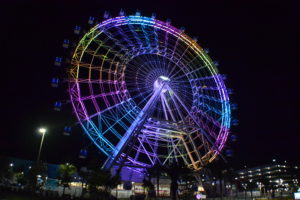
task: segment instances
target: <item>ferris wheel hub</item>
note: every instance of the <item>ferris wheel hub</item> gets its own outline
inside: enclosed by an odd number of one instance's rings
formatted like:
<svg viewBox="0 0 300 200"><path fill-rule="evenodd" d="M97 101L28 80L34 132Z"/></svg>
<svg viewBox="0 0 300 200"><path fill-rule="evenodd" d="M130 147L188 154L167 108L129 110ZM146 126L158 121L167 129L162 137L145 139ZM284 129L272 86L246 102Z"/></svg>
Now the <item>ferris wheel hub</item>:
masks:
<svg viewBox="0 0 300 200"><path fill-rule="evenodd" d="M102 168L109 170L114 164L134 166L134 171L142 171L137 167L150 167L156 164L166 165L176 162L183 163L197 171L213 161L220 153L224 147L230 130L231 123L231 106L227 89L222 77L218 72L216 65L195 41L187 35L182 30L172 26L169 21L165 22L156 19L138 15L127 16L123 15L108 19L95 26L83 36L72 55L71 66L68 70L70 100L79 123L85 132L98 149L108 157Z"/></svg>
<svg viewBox="0 0 300 200"><path fill-rule="evenodd" d="M160 88L162 88L160 87L164 84L165 85L162 90L162 91L164 94L167 90L166 86L170 81L170 79L168 77L164 76L159 76L155 81L153 86L154 88L154 90L156 90Z"/></svg>

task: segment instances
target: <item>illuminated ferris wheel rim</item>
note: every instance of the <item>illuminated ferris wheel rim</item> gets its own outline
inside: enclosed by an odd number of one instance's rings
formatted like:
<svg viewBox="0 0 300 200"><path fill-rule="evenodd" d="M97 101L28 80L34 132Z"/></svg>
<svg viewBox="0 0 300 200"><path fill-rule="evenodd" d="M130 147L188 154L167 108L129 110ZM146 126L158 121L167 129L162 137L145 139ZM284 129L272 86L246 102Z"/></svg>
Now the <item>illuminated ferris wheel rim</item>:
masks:
<svg viewBox="0 0 300 200"><path fill-rule="evenodd" d="M215 155L210 158L210 162L220 153L226 141L230 125L230 108L228 95L223 81L217 72L217 70L213 63L200 46L181 30L175 28L169 24L152 18L137 16L121 16L119 17L111 18L93 27L82 39L76 49L72 59L73 67L74 70L71 73L72 81L74 84L70 86L70 91L73 91L74 87L77 89L76 95L71 95L72 103L76 114L79 120L86 132L90 131L84 123L90 124L90 127L97 128L90 121L91 117L88 113L85 107L84 102L79 100L77 106L74 98L77 94L80 98L80 80L79 74L80 68L80 64L78 64L91 42L97 38L101 33L113 27L117 27L132 24L155 27L155 29L159 29L172 35L191 48L201 59L209 70L216 84L219 95L222 101L222 119L220 124L221 128L217 138L218 144L217 149L210 151ZM159 51L154 50L150 48L145 47L130 51L128 48L128 55L123 60L124 64L118 65L124 67L131 60L138 56L145 54L153 54L162 56L166 56L167 54L162 55ZM95 141L95 139L88 134L90 138L94 141L96 145L101 149L99 145ZM78 113L78 106L81 106L81 114ZM190 84L194 80L189 79ZM87 37L90 37L87 42L86 39ZM188 66L183 66L183 68L188 68ZM130 98L128 95L124 98ZM184 69L188 71L192 69ZM123 82L125 82L123 77Z"/></svg>
<svg viewBox="0 0 300 200"><path fill-rule="evenodd" d="M191 38L180 30L174 27L169 24L156 19L151 18L142 16L118 16L120 17L111 18L97 25L90 30L85 36L94 33L97 29L101 30L103 27L120 26L127 24L141 24L154 27L165 31L177 37L186 44L190 46L194 50L196 51L198 55L202 58L208 68L213 75L216 83L222 83L218 86L220 94L224 101L229 101L229 98L227 92L223 90L225 89L223 81L217 74L217 70L210 58L206 54L204 50L198 45L198 43ZM92 37L89 41L85 46L88 47L90 42L100 35L103 31L100 31ZM126 58L125 60L129 59L130 60L137 56L141 55L140 51L137 51L136 54L129 54L131 58ZM84 36L79 43L79 44L86 40ZM76 75L76 79L77 82L79 73L77 71ZM85 48L81 52L81 56L84 54ZM78 45L75 51L76 53L78 50ZM77 65L77 70L81 68ZM76 56L75 52L72 59ZM147 53L147 49L145 50ZM148 54L146 53L144 52L144 54ZM142 50L143 48L139 49ZM160 55L159 53L156 54Z"/></svg>
<svg viewBox="0 0 300 200"><path fill-rule="evenodd" d="M207 66L211 72L213 74L217 74L217 70L216 69L213 65L213 63L210 58L206 55L204 50L199 46L197 42L184 33L183 31L176 28L166 23L156 19L140 16L127 16L129 17L122 16L118 16L120 17L111 18L99 24L94 27L83 37L79 43L79 44L83 42L84 41L86 36L93 33L97 30L99 29L100 30L104 27L109 26L107 27L114 26L121 26L127 24L142 24L148 26L152 26L158 29L160 29L171 34L176 37L177 37L186 44L190 46L192 49L196 51L201 58L205 61ZM100 34L103 32L101 31L95 35L91 38L90 42L94 39ZM78 51L78 46L75 51L75 52ZM85 53L83 49L82 54ZM87 47L89 43L87 43L86 47ZM74 53L73 60L75 55ZM228 100L228 95L227 98Z"/></svg>

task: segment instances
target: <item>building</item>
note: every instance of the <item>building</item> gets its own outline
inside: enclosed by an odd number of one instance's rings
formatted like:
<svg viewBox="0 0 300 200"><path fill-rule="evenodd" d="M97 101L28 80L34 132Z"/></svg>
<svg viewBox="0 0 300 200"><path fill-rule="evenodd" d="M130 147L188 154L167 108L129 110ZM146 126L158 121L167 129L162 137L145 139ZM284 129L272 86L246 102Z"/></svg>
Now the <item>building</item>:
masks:
<svg viewBox="0 0 300 200"><path fill-rule="evenodd" d="M273 163L255 167L250 168L246 168L241 170L236 171L236 175L235 179L241 181L243 188L247 188L251 187L251 189L258 188L261 190L263 188L267 190L280 190L284 189L285 191L289 191L299 187L300 179L300 166L288 164L286 161L282 163L277 162L273 159Z"/></svg>

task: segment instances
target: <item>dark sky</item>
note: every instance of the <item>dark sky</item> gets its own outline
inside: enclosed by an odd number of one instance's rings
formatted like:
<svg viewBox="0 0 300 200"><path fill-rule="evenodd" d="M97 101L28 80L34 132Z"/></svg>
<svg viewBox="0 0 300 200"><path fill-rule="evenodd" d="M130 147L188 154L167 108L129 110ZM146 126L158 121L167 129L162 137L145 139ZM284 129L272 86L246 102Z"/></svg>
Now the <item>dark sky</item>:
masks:
<svg viewBox="0 0 300 200"><path fill-rule="evenodd" d="M240 121L239 126L232 129L233 133L239 136L238 143L231 145L235 154L232 160L235 165L253 165L267 163L273 158L298 162L300 158L299 101L299 67L300 4L295 1L260 1L249 3L242 1L180 1L168 0L154 1L150 0L136 1L75 1L26 1L15 1L11 0L1 4L0 20L1 28L1 112L2 116L1 125L0 154L29 159L36 159L40 137L37 133L38 127L45 126L48 130L45 140L42 157L49 162L55 163L76 160L79 149L90 144L87 138L83 136L80 128L75 128L72 136L68 137L62 135L63 126L70 124L74 125L76 121L70 105L66 104L61 112L53 112L53 102L57 100L67 100L68 96L64 88L54 89L50 87L50 81L52 77L62 73L64 69L58 69L53 66L54 56L65 55L61 47L64 38L73 38L73 29L75 25L87 26L87 18L92 15L101 21L105 10L109 11L113 16L117 16L121 7L128 14L134 14L137 8L141 11L142 15L149 16L155 11L159 20L171 19L174 26L179 27L184 26L188 35L198 37L199 44L204 48L209 48L212 59L219 61L220 72L228 75L227 86L233 89L232 102L237 103L239 108L233 116Z"/></svg>

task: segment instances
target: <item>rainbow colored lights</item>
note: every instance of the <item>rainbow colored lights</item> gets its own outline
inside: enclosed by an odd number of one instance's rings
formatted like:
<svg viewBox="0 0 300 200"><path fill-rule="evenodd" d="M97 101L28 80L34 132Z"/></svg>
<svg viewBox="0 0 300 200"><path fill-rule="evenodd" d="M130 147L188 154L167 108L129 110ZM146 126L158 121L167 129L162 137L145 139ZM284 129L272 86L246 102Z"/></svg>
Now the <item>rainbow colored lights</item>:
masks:
<svg viewBox="0 0 300 200"><path fill-rule="evenodd" d="M199 170L208 163L213 161L223 148L229 134L231 112L228 94L222 77L218 72L213 62L200 46L181 30L174 27L167 23L151 18L140 16L119 16L102 22L85 34L78 44L72 58L69 83L69 89L71 101L78 120L86 133L95 144L108 158L103 168L108 168L117 163L149 167L157 163L163 165L176 161L184 163L195 170Z"/></svg>

